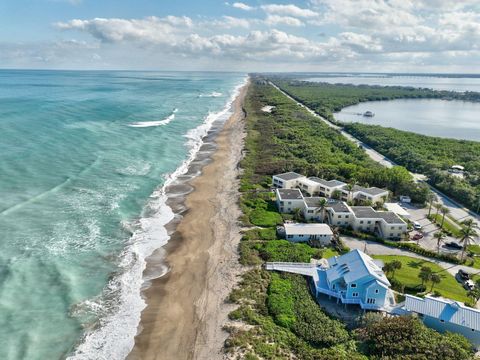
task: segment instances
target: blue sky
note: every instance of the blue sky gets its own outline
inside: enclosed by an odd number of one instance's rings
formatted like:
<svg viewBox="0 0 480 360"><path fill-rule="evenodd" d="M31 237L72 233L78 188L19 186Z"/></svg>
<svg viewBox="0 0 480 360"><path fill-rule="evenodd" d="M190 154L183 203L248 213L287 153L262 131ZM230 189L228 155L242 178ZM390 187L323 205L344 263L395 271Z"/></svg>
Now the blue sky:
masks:
<svg viewBox="0 0 480 360"><path fill-rule="evenodd" d="M137 0L1 0L0 8L0 67L5 68L210 70L267 71L396 71L477 72L480 61L480 2L476 0L372 0L236 1Z"/></svg>

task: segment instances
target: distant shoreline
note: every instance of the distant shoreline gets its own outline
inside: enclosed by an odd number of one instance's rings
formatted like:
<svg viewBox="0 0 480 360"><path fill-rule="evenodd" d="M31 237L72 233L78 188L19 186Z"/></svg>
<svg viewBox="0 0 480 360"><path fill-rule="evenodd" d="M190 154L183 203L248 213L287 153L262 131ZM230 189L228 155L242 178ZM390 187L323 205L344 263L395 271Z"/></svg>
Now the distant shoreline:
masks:
<svg viewBox="0 0 480 360"><path fill-rule="evenodd" d="M214 125L197 157L189 169L187 175L201 171L201 175L181 185L173 185L168 191L179 196L170 197L168 204L175 212L184 216L178 221L173 221L167 227L173 232L171 240L165 247L147 260L147 268L145 274L154 273L165 259L170 270L165 276L151 280L149 288L144 291L147 305L142 314L139 332L135 339L135 346L128 359L163 359L220 358L223 344L228 334L221 329L231 308L224 303L241 269L237 261L237 248L240 237L237 221L240 211L237 205L238 194L237 189L238 164L242 155L244 129L242 104L248 85L242 88L233 105L233 113L226 123ZM167 253L164 258L161 252Z"/></svg>

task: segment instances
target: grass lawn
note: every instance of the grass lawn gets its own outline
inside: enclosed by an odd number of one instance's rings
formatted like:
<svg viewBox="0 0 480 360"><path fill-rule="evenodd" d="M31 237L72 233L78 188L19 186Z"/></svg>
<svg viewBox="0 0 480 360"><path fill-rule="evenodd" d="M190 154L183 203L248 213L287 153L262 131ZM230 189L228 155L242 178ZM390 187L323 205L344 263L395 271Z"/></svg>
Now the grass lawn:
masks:
<svg viewBox="0 0 480 360"><path fill-rule="evenodd" d="M465 289L463 289L462 285L456 281L454 277L438 265L428 261L406 256L382 255L373 256L373 258L382 260L385 263L397 260L402 263L402 268L395 272L395 278L404 284L404 285L413 287L421 284L421 281L418 277L420 270L423 266L427 266L431 268L433 272L438 273L442 279L439 284L435 285L434 290L440 293L444 297L463 302L465 302L469 300ZM430 282L427 286L427 291L430 291L431 285Z"/></svg>
<svg viewBox="0 0 480 360"><path fill-rule="evenodd" d="M322 249L322 257L327 259L332 257L335 256L339 255L338 251L332 248L324 248L326 249Z"/></svg>
<svg viewBox="0 0 480 360"><path fill-rule="evenodd" d="M458 238L461 237L460 229L461 228L457 225L451 220L450 220L447 215L444 220L443 229L451 233L453 236ZM442 222L443 215L439 214L435 216L433 213L433 217L439 226Z"/></svg>
<svg viewBox="0 0 480 360"><path fill-rule="evenodd" d="M480 245L469 245L467 249L470 252L477 255L480 255Z"/></svg>

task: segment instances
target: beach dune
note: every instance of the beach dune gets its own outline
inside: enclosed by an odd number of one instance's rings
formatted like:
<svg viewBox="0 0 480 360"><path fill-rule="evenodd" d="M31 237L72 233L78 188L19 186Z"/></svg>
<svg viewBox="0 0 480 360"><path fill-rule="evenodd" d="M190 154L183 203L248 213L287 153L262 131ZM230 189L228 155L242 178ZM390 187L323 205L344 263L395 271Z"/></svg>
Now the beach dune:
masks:
<svg viewBox="0 0 480 360"><path fill-rule="evenodd" d="M217 150L213 153L211 162L202 168L202 174L189 182L195 190L186 196L185 204L188 209L179 223L166 248L166 261L170 269L166 275L151 282L151 286L144 292L147 306L142 314L139 332L135 340L135 346L128 358L132 360L143 359L222 359L222 347L227 335L222 329L232 308L225 301L236 282L241 269L237 259L237 249L240 238L238 219L240 212L238 205L238 164L242 154L244 131L244 114L242 105L248 85L243 87L233 105L233 113L215 139ZM154 255L146 266L155 266L156 258Z"/></svg>

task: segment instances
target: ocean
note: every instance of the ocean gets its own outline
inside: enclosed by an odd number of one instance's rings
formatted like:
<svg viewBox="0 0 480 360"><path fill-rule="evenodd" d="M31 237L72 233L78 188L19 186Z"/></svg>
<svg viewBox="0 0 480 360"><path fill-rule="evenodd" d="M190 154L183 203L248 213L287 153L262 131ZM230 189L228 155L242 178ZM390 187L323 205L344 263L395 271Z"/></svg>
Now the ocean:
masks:
<svg viewBox="0 0 480 360"><path fill-rule="evenodd" d="M231 103L246 75L233 73L126 72L110 71L98 72L1 70L0 75L0 318L0 359L123 359L132 347L144 302L141 297L142 275L146 257L169 240L165 225L175 216L166 203L165 187L185 171L202 144L202 140L214 122L228 119Z"/></svg>

